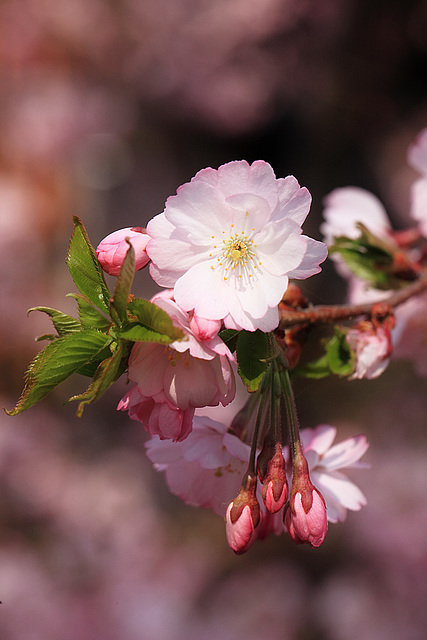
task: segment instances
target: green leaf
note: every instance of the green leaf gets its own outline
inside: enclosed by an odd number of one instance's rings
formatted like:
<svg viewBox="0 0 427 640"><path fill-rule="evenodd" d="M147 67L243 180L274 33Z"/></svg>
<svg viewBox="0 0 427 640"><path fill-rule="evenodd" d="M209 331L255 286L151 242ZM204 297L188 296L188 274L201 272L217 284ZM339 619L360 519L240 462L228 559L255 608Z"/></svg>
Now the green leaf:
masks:
<svg viewBox="0 0 427 640"><path fill-rule="evenodd" d="M235 352L237 347L237 342L239 334L239 331L232 329L225 329L219 332L219 336L227 346L232 354Z"/></svg>
<svg viewBox="0 0 427 640"><path fill-rule="evenodd" d="M115 323L119 326L124 322L127 316L127 307L130 291L134 276L135 270L135 252L130 242L128 242L129 246L125 258L124 258L116 284L113 296L110 302L110 314Z"/></svg>
<svg viewBox="0 0 427 640"><path fill-rule="evenodd" d="M325 352L319 359L304 365L297 367L292 374L308 378L318 379L326 377L333 374L342 377L347 377L353 373L355 366L355 357L346 339L346 331L336 327L335 334L324 342Z"/></svg>
<svg viewBox="0 0 427 640"><path fill-rule="evenodd" d="M62 337L81 330L82 328L81 323L76 319L58 310L49 307L39 306L38 307L34 307L28 310L28 314L34 311L40 311L49 315L59 336ZM44 337L40 338L44 340Z"/></svg>
<svg viewBox="0 0 427 640"><path fill-rule="evenodd" d="M343 236L338 237L334 239L334 243L330 248L330 253L339 253L351 271L358 277L368 282L377 289L387 289L400 287L402 282L396 278L393 272L394 266L393 248L379 238L368 231L363 225L359 224L358 226L361 232L359 237L354 239Z"/></svg>
<svg viewBox="0 0 427 640"><path fill-rule="evenodd" d="M147 300L139 298L134 298L128 305L128 311L135 320L131 318L129 322L125 324L119 334L121 338L137 342L140 341L156 342L168 344L176 340L183 340L185 336L182 330L174 326L170 317L166 312Z"/></svg>
<svg viewBox="0 0 427 640"><path fill-rule="evenodd" d="M66 261L71 275L76 286L82 294L86 296L93 304L107 314L109 310L110 293L106 284L102 269L96 257L95 251L90 242L86 230L78 217L73 216L74 228L69 245Z"/></svg>
<svg viewBox="0 0 427 640"><path fill-rule="evenodd" d="M26 374L25 385L20 398L13 410L7 411L8 415L16 415L29 408L39 401L53 389L85 364L89 362L104 348L111 342L111 338L95 330L88 330L75 333L71 333L54 341L43 349L32 361Z"/></svg>
<svg viewBox="0 0 427 640"><path fill-rule="evenodd" d="M292 371L292 375L314 379L319 379L327 377L332 374L331 372L328 360L328 356L325 354L318 359L314 361L297 367Z"/></svg>
<svg viewBox="0 0 427 640"><path fill-rule="evenodd" d="M335 334L328 343L326 349L326 353L330 370L334 374L341 377L348 377L354 370L355 363L354 359L354 355L346 339L346 333L337 328L336 327Z"/></svg>
<svg viewBox="0 0 427 640"><path fill-rule="evenodd" d="M268 367L269 349L269 339L267 334L258 330L254 332L241 331L238 336L236 349L237 353L238 372L250 392L257 390Z"/></svg>
<svg viewBox="0 0 427 640"><path fill-rule="evenodd" d="M80 321L83 328L93 328L104 332L108 331L111 325L111 320L105 316L82 294L71 293L66 296L76 299Z"/></svg>
<svg viewBox="0 0 427 640"><path fill-rule="evenodd" d="M96 372L98 367L102 361L111 356L111 355L114 350L113 346L114 342L110 343L98 353L91 361L86 363L75 372L78 374L87 377L93 378Z"/></svg>
<svg viewBox="0 0 427 640"><path fill-rule="evenodd" d="M81 418L85 404L91 404L100 398L104 393L120 376L122 372L121 366L126 343L122 343L118 348L113 355L104 360L99 364L92 382L84 393L71 397L68 401L80 401L78 407L76 415Z"/></svg>

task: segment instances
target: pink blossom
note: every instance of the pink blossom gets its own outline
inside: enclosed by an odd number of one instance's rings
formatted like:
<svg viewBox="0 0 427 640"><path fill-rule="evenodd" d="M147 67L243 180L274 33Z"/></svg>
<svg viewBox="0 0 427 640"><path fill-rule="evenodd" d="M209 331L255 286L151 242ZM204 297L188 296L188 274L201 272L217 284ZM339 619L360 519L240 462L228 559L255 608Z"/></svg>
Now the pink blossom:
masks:
<svg viewBox="0 0 427 640"><path fill-rule="evenodd" d="M249 461L250 446L228 431L228 427L222 422L211 419L215 413L222 420L221 414L227 414L227 425L233 420L230 411L235 402L225 408L220 406L209 409L210 417L200 414L207 409L196 409L192 431L183 442L174 442L153 437L146 445L148 456L158 471L164 471L170 491L190 505L211 508L220 516L225 516L227 506L237 495ZM328 425L321 425L314 429L302 429L301 436L313 488L321 492L325 501L328 522L345 521L347 509L358 511L366 502L366 498L354 483L348 479L341 470L367 468L360 460L369 446L364 436L357 436L332 446L336 433L336 428ZM283 508L273 514L266 507L262 499L260 482L257 485L257 497L260 507L261 522L256 528L251 543L256 539L263 539L272 534L279 535L284 532L283 519ZM289 452L287 446L282 452L289 465Z"/></svg>
<svg viewBox="0 0 427 640"><path fill-rule="evenodd" d="M162 391L154 396L143 396L139 390L138 386L134 386L120 401L117 408L119 410L127 410L130 418L141 422L149 433L158 435L163 439L171 439L175 441L179 441L185 439L191 431L194 412L194 407L189 406L186 410L181 409L168 400Z"/></svg>
<svg viewBox="0 0 427 640"><path fill-rule="evenodd" d="M129 379L136 383L136 387L125 395L117 409L130 411L130 417L141 421L149 433L176 440L182 440L187 436L191 428L190 421L196 407L214 406L220 404L227 405L235 396L235 380L229 359L233 357L225 345L217 335L204 341L197 339L190 328L190 317L170 298L169 291L152 299L156 304L169 312L174 324L183 330L186 339L174 342L168 346L155 343L135 343L130 354L128 375Z"/></svg>
<svg viewBox="0 0 427 640"><path fill-rule="evenodd" d="M336 428L330 425L320 425L313 429L303 429L300 434L306 460L308 464L311 481L315 487L319 489L325 501L328 521L333 523L346 520L347 510L357 511L367 503L366 498L361 491L342 471L346 469L361 469L369 466L359 460L366 451L369 445L365 436L361 435L347 439L337 444L333 445L336 434Z"/></svg>
<svg viewBox="0 0 427 640"><path fill-rule="evenodd" d="M171 492L192 506L208 507L224 518L227 506L238 493L249 459L250 447L228 431L226 426L207 417L196 415L193 420L193 430L183 442L162 441L156 436L146 443L147 454L158 471L165 471L167 482Z"/></svg>
<svg viewBox="0 0 427 640"><path fill-rule="evenodd" d="M299 490L292 497L285 513L285 523L289 534L294 541L298 543L308 542L312 547L319 547L323 542L327 532L327 519L325 502L322 496L316 488L312 486L310 489L303 494ZM304 505L304 500L309 501L309 506Z"/></svg>
<svg viewBox="0 0 427 640"><path fill-rule="evenodd" d="M381 327L365 329L357 326L350 329L347 334L346 339L350 347L355 353L355 370L349 379L363 379L361 378L373 379L379 377L387 367L390 359L391 351L391 341L390 332Z"/></svg>
<svg viewBox="0 0 427 640"><path fill-rule="evenodd" d="M118 276L129 246L126 241L126 237L130 240L135 252L135 260L136 258L135 270L141 269L150 261L146 251L146 246L149 240L149 236L140 227L131 227L118 230L108 235L101 241L97 247L96 252L97 257L104 271L113 276Z"/></svg>
<svg viewBox="0 0 427 640"><path fill-rule="evenodd" d="M418 135L415 141L408 149L408 161L411 166L421 173L421 177L414 181L411 187L411 216L419 223L420 231L427 238L427 128L424 128Z"/></svg>
<svg viewBox="0 0 427 640"><path fill-rule="evenodd" d="M320 227L326 243L330 245L335 237L344 236L351 238L357 238L360 232L355 224L361 223L374 234L380 237L385 237L391 232L391 226L386 211L377 197L368 191L357 187L345 187L336 189L327 196L324 201L325 206L323 211L324 221Z"/></svg>
<svg viewBox="0 0 427 640"><path fill-rule="evenodd" d="M396 327L392 334L393 346L393 357L411 361L418 374L426 377L427 374L427 296L424 292L424 294L411 298L397 308L395 312L396 320Z"/></svg>
<svg viewBox="0 0 427 640"><path fill-rule="evenodd" d="M306 278L320 271L319 263L326 259L327 251L325 245L301 234L301 225L309 212L311 197L307 189L301 187L293 176L277 180L270 165L260 160L250 165L245 161L235 161L222 166L217 170L209 168L199 171L192 180L179 188L176 195L169 198L164 211L149 222L147 229L151 239L146 248L151 259L150 272L155 281L161 286L174 288L175 301L186 311L194 311L197 316L210 320L223 320L226 327L240 329L270 331L278 325L278 304L287 287L289 278Z"/></svg>

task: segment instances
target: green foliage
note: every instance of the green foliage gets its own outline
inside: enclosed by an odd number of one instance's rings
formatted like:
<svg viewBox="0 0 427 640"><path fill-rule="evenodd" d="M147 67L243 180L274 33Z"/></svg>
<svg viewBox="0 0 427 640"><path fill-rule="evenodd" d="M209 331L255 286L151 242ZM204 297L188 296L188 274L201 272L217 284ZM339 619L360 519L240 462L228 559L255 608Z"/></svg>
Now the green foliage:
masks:
<svg viewBox="0 0 427 640"><path fill-rule="evenodd" d="M232 329L223 329L219 334L219 336L227 346L232 354L235 352L237 347L237 342L239 334L239 331Z"/></svg>
<svg viewBox="0 0 427 640"><path fill-rule="evenodd" d="M254 332L242 331L238 334L236 347L238 366L238 372L250 392L257 390L269 365L270 348L269 335L258 330Z"/></svg>
<svg viewBox="0 0 427 640"><path fill-rule="evenodd" d="M26 374L24 388L16 406L7 414L15 415L31 407L75 372L93 378L86 391L70 399L79 401L77 416L81 416L85 405L95 402L127 369L129 355L134 342L145 341L167 344L185 337L182 331L174 325L166 312L146 300L131 297L130 292L135 270L135 254L130 242L112 297L105 281L102 270L84 227L78 218L74 216L74 227L69 246L66 262L73 280L80 292L67 294L76 300L78 309L78 319L50 307L40 306L32 308L28 312L39 311L49 316L57 333L45 334L38 339L51 341L32 361Z"/></svg>
<svg viewBox="0 0 427 640"><path fill-rule="evenodd" d="M76 286L83 295L98 308L105 313L109 312L110 293L105 282L102 269L96 257L95 251L90 242L85 229L78 217L74 216L74 228L69 245L66 261L71 275Z"/></svg>
<svg viewBox="0 0 427 640"><path fill-rule="evenodd" d="M28 310L28 314L34 311L39 311L47 314L51 318L59 337L62 337L81 330L81 323L74 318L58 310L49 307L39 306ZM48 335L40 337L42 339L49 339ZM49 338L53 339L57 337L53 335Z"/></svg>
<svg viewBox="0 0 427 640"><path fill-rule="evenodd" d="M102 333L95 330L85 330L71 333L54 341L43 349L32 361L26 374L24 389L14 409L6 413L10 415L15 415L29 408L39 401L53 389L91 360L111 342L111 338Z"/></svg>
<svg viewBox="0 0 427 640"><path fill-rule="evenodd" d="M293 371L293 375L297 375L303 377L320 379L332 375L336 375L340 377L347 377L352 374L355 368L355 357L346 339L346 331L337 327L333 336L324 342L325 353L319 359L304 365L298 367Z"/></svg>
<svg viewBox="0 0 427 640"><path fill-rule="evenodd" d="M168 344L176 340L180 340L184 338L183 332L178 328L174 326L170 317L166 312L147 300L139 298L133 298L128 305L128 310L129 314L127 322L123 324L119 334L121 338L134 341L153 342Z"/></svg>
<svg viewBox="0 0 427 640"><path fill-rule="evenodd" d="M66 296L75 299L78 306L78 313L81 325L84 328L95 328L103 332L107 332L112 323L111 319L102 314L90 301L87 297L79 293L71 293Z"/></svg>
<svg viewBox="0 0 427 640"><path fill-rule="evenodd" d="M124 260L117 279L113 297L111 298L109 308L111 317L118 326L121 326L127 317L127 308L131 286L133 281L135 269L135 253L131 244L129 242L129 247Z"/></svg>
<svg viewBox="0 0 427 640"><path fill-rule="evenodd" d="M335 238L334 243L329 250L330 253L338 253L344 260L351 271L358 277L368 282L374 287L378 289L390 289L399 287L402 283L394 275L394 265L393 248L383 241L368 231L363 225L359 224L360 236L355 239L348 238L344 236Z"/></svg>
<svg viewBox="0 0 427 640"><path fill-rule="evenodd" d="M77 416L81 418L85 404L91 404L100 398L103 394L120 376L123 372L121 365L122 365L124 352L126 348L125 344L121 343L117 350L109 357L103 360L97 368L92 381L87 390L83 393L72 397L68 401L80 401L77 410Z"/></svg>

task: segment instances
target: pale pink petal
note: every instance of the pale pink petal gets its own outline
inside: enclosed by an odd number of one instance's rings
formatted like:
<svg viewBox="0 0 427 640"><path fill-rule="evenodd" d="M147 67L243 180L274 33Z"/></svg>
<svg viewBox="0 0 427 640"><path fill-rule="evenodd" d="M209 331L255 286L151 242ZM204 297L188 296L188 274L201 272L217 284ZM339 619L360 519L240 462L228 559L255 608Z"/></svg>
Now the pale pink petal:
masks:
<svg viewBox="0 0 427 640"><path fill-rule="evenodd" d="M220 431L221 425L218 425L219 429L217 431L217 423L212 422L208 417L202 418L194 418L200 422L193 424L193 431L183 444L182 454L185 460L189 462L198 462L201 468L212 469L216 469L220 467L225 466L229 463L231 458L223 443L223 433ZM209 438L207 435L207 430L212 430ZM204 428L196 428L197 424Z"/></svg>
<svg viewBox="0 0 427 640"><path fill-rule="evenodd" d="M284 220L281 224L269 223L260 234L259 245L259 259L263 266L270 274L279 276L298 268L306 253L306 241L305 237L301 235L301 229L296 223L291 220Z"/></svg>
<svg viewBox="0 0 427 640"><path fill-rule="evenodd" d="M331 446L335 438L337 430L334 426L323 424L318 426L314 429L302 429L300 434L305 454L310 449L315 450L318 455L321 456L326 453Z"/></svg>
<svg viewBox="0 0 427 640"><path fill-rule="evenodd" d="M230 293L227 287L222 286L222 281L217 271L211 269L211 261L205 261L191 268L182 275L177 282L175 288L175 298L178 304L184 309L188 311L194 309L197 314L203 317L215 320L224 318L228 311L228 307L227 298Z"/></svg>
<svg viewBox="0 0 427 640"><path fill-rule="evenodd" d="M322 470L317 470L311 473L311 477L312 481L322 494L328 508L330 504L337 502L346 509L357 511L367 503L366 498L360 489L343 474L338 471L332 471L322 472Z"/></svg>
<svg viewBox="0 0 427 640"><path fill-rule="evenodd" d="M248 463L250 454L250 449L249 445L243 442L238 438L232 434L225 432L223 440L224 445L232 457L243 462Z"/></svg>
<svg viewBox="0 0 427 640"><path fill-rule="evenodd" d="M423 178L420 178L413 183L411 187L411 217L419 223L421 232L425 238L427 235L427 179Z"/></svg>
<svg viewBox="0 0 427 640"><path fill-rule="evenodd" d="M331 244L334 237L345 236L351 238L356 238L361 234L355 223L361 222L373 233L382 236L386 235L391 228L387 213L378 198L368 191L357 187L344 187L332 191L325 199L324 217L325 221L320 228L327 244Z"/></svg>
<svg viewBox="0 0 427 640"><path fill-rule="evenodd" d="M182 452L182 447L185 441L183 442L174 442L171 440L162 440L157 436L152 436L145 444L147 455L154 465L157 471L161 471L165 470L169 464L177 462L181 460L183 455Z"/></svg>
<svg viewBox="0 0 427 640"><path fill-rule="evenodd" d="M361 463L359 462L360 458L364 455L369 447L369 443L363 434L347 439L331 447L322 457L321 464L328 472L334 470L344 468L360 468ZM366 468L365 464L362 466Z"/></svg>
<svg viewBox="0 0 427 640"><path fill-rule="evenodd" d="M297 268L293 269L289 272L288 277L292 279L305 279L321 271L320 264L328 257L328 250L325 244L303 235L302 237L306 242L306 248L304 256Z"/></svg>
<svg viewBox="0 0 427 640"><path fill-rule="evenodd" d="M305 187L301 187L294 176L288 176L283 179L278 179L279 205L280 214L294 221L300 225L304 222L309 212L311 204L311 194ZM275 212L274 219L278 219L278 214Z"/></svg>
<svg viewBox="0 0 427 640"><path fill-rule="evenodd" d="M416 139L414 143L409 146L408 153L408 161L411 166L419 171L423 175L427 176L427 127L418 134Z"/></svg>
<svg viewBox="0 0 427 640"><path fill-rule="evenodd" d="M270 219L271 211L266 200L260 196L250 193L240 193L228 197L226 201L235 211L232 222L234 223L233 232L246 234L250 235L254 232L260 232L264 226ZM229 224L225 230L228 232L231 231Z"/></svg>
<svg viewBox="0 0 427 640"><path fill-rule="evenodd" d="M232 209L226 203L222 194L203 181L194 180L183 185L177 190L177 194L167 199L164 215L169 222L179 229L178 236L181 241L185 236L197 246L210 244L211 236L220 233L224 229L228 232L232 217Z"/></svg>

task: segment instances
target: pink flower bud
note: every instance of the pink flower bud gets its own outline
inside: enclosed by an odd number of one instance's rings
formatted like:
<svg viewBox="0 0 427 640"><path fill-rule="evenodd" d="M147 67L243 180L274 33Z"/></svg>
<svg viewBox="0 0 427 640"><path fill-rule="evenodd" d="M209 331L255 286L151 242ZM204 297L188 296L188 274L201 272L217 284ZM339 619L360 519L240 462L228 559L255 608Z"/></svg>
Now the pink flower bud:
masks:
<svg viewBox="0 0 427 640"><path fill-rule="evenodd" d="M222 323L221 320L209 320L198 316L194 313L190 321L190 327L196 337L200 340L210 340L216 336L221 328Z"/></svg>
<svg viewBox="0 0 427 640"><path fill-rule="evenodd" d="M280 510L283 506L287 497L288 489L285 467L285 461L283 457L281 445L277 443L274 456L268 461L267 472L263 480L263 485L262 496L266 507L269 512L274 513Z"/></svg>
<svg viewBox="0 0 427 640"><path fill-rule="evenodd" d="M291 537L296 543L308 543L313 547L317 547L322 544L326 535L328 526L325 502L323 497L310 480L307 461L302 452L301 442L297 441L294 454L292 486L289 504L285 512L284 523Z"/></svg>
<svg viewBox="0 0 427 640"><path fill-rule="evenodd" d="M118 276L129 246L125 238L129 238L135 252L135 260L136 258L135 270L141 269L149 262L149 258L146 252L146 246L150 238L141 227L133 227L118 230L105 237L99 244L96 250L96 255L104 271L110 275L114 276Z"/></svg>
<svg viewBox="0 0 427 640"><path fill-rule="evenodd" d="M226 524L226 534L228 543L230 547L235 553L239 555L247 551L255 540L256 536L255 530L260 521L260 511L259 504L256 498L256 486L257 480L256 476L248 476L244 482L238 496L228 505L225 518Z"/></svg>
<svg viewBox="0 0 427 640"><path fill-rule="evenodd" d="M292 539L297 543L302 543L307 542L313 547L319 547L323 542L326 535L328 526L324 499L318 491L312 485L311 495L306 493L304 496L298 490L291 500L289 505L285 513L285 525ZM311 502L311 506L307 505Z"/></svg>
<svg viewBox="0 0 427 640"><path fill-rule="evenodd" d="M392 349L390 330L386 327L379 326L375 328L372 323L368 321L362 321L349 330L347 334L346 339L350 347L355 352L355 370L349 379L361 379L363 378L372 379L376 378L382 374L388 365Z"/></svg>

